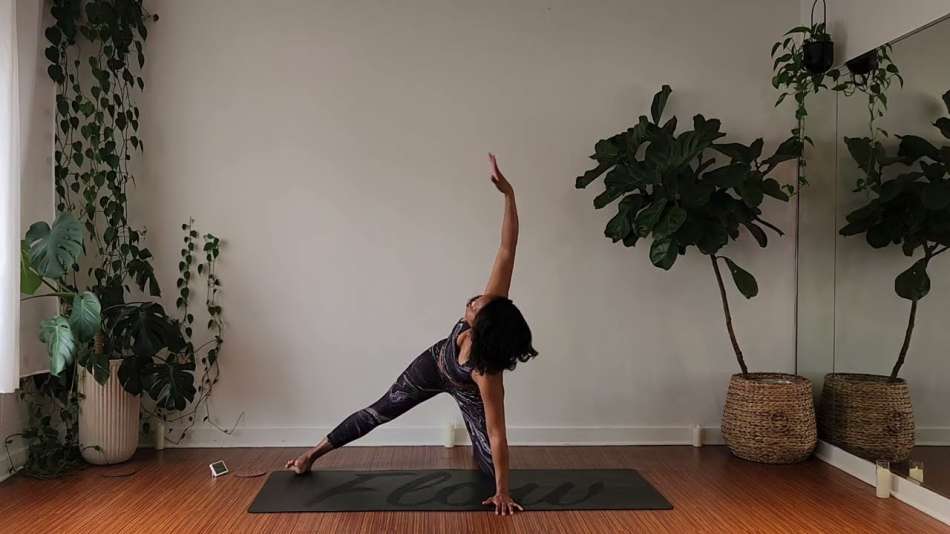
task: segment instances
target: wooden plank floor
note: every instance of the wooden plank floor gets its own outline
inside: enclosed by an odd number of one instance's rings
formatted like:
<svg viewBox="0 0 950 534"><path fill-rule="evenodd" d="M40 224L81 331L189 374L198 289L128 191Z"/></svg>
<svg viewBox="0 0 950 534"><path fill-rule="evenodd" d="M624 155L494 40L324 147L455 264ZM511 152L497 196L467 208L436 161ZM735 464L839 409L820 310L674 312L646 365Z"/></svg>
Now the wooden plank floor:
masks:
<svg viewBox="0 0 950 534"><path fill-rule="evenodd" d="M286 459L302 450L273 448L140 450L130 462L118 466L89 468L61 480L37 481L17 475L0 484L0 532L33 533L182 533L309 532L331 533L476 532L612 533L629 532L835 532L950 532L949 527L893 499L877 500L871 487L815 459L793 466L769 466L737 460L722 447L513 447L512 466L519 468L636 468L675 505L672 511L619 511L529 512L511 517L499 517L487 512L397 512L298 514L250 514L245 511L266 478L209 477L208 463L223 458L235 473L278 469ZM468 447L347 447L320 460L315 468L399 469L428 468L473 468ZM102 475L125 473L138 470L127 478L108 478Z"/></svg>

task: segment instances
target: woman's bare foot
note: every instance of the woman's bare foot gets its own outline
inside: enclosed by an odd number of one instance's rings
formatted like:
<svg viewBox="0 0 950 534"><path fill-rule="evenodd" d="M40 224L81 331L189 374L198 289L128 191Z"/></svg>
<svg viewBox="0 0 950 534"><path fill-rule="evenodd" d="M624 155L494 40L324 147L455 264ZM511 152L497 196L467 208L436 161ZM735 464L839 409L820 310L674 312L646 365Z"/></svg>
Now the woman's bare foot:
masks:
<svg viewBox="0 0 950 534"><path fill-rule="evenodd" d="M295 474L300 475L309 472L315 459L310 450L295 458L286 462L285 468L292 470Z"/></svg>

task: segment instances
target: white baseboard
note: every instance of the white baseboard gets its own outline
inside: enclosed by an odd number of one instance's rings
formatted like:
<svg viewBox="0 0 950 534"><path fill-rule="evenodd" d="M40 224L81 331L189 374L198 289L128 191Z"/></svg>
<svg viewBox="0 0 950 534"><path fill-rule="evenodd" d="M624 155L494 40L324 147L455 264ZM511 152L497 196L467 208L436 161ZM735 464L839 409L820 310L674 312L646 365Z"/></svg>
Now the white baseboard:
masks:
<svg viewBox="0 0 950 534"><path fill-rule="evenodd" d="M916 445L921 446L950 446L950 427L924 427L916 429Z"/></svg>
<svg viewBox="0 0 950 534"><path fill-rule="evenodd" d="M692 430L690 426L648 427L614 426L580 427L516 427L508 427L508 440L511 445L558 446L667 445L688 445L692 443ZM195 427L180 447L300 447L311 446L321 440L332 428L326 427L240 427L231 435L227 435L211 427ZM435 426L411 427L401 427L384 425L351 445L366 446L409 446L444 445L445 427ZM703 443L710 445L723 444L719 427L703 427ZM453 433L454 443L460 445L469 444L469 439L464 426L456 426Z"/></svg>
<svg viewBox="0 0 950 534"><path fill-rule="evenodd" d="M10 457L8 457L4 448L0 445L0 482L4 481L12 475L11 471L10 458L12 456L13 466L21 466L26 462L27 450L25 445L15 446L10 446Z"/></svg>
<svg viewBox="0 0 950 534"><path fill-rule="evenodd" d="M950 499L924 487L898 476L893 476L892 496L932 517L950 526ZM875 464L823 441L819 441L816 456L823 461L847 473L872 486L876 485L876 468Z"/></svg>

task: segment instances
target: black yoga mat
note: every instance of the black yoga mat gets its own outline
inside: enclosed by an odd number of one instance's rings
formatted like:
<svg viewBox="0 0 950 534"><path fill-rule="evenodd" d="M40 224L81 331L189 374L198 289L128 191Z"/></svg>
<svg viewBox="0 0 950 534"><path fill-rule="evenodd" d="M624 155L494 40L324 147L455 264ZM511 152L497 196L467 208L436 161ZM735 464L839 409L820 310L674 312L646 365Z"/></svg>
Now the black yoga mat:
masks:
<svg viewBox="0 0 950 534"><path fill-rule="evenodd" d="M289 471L272 472L250 507L250 513L370 511L468 511L493 509L480 503L495 492L493 482L479 472L472 470L405 470L371 471L321 470L298 476ZM635 470L511 470L510 493L527 510L625 510L671 509L672 505Z"/></svg>

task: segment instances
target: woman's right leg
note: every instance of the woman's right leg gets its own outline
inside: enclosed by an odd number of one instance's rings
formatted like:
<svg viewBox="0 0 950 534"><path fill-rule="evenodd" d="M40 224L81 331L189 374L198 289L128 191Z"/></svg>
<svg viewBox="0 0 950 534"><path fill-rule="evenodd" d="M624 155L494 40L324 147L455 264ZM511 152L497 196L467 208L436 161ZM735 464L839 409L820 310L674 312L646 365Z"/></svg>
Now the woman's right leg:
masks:
<svg viewBox="0 0 950 534"><path fill-rule="evenodd" d="M365 435L378 426L396 418L417 405L444 391L442 379L437 367L433 351L437 351L438 343L413 361L383 396L373 404L350 415L334 429L316 446L295 459L287 462L286 466L299 474L308 471L315 460L333 449L338 448Z"/></svg>

